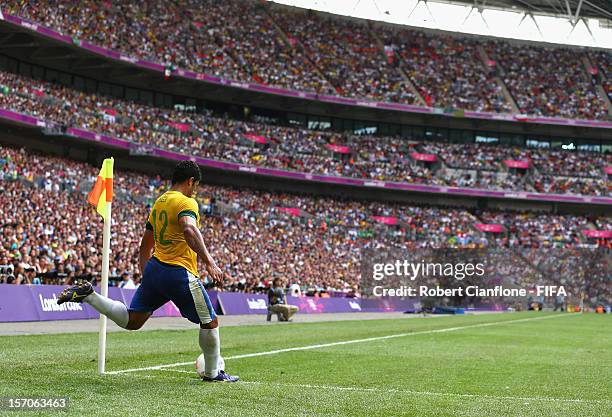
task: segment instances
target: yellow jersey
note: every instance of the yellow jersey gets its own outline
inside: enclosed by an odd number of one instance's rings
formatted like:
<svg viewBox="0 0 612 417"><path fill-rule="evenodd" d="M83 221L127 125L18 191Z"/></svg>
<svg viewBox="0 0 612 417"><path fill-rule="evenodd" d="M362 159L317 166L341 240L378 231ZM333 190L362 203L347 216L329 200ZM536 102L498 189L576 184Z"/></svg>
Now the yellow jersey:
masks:
<svg viewBox="0 0 612 417"><path fill-rule="evenodd" d="M200 219L198 205L195 199L186 196L180 192L171 190L164 193L156 200L149 215L146 227L154 232L154 251L153 256L160 261L165 263L184 267L195 276L199 276L197 268L197 254L190 248L185 240L182 228L179 223L179 217L190 216L196 220L197 227L200 228Z"/></svg>

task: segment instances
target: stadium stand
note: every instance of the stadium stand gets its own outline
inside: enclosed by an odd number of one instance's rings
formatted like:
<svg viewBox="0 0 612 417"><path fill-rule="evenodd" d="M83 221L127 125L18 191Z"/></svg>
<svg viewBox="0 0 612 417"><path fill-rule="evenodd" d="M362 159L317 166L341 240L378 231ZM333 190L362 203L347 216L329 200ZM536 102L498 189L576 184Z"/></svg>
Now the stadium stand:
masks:
<svg viewBox="0 0 612 417"><path fill-rule="evenodd" d="M609 114L604 102L598 94L582 61L587 55L570 49L540 47L524 45L516 45L501 41L491 41L486 44L487 51L491 58L498 66L504 80L522 113L549 116L555 116L590 119L606 119Z"/></svg>
<svg viewBox="0 0 612 417"><path fill-rule="evenodd" d="M82 128L98 133L110 134L133 142L215 159L222 159L246 164L295 170L303 172L370 179L494 189L518 190L603 196L612 195L612 185L604 171L606 167L612 166L612 155L593 152L561 152L552 150L480 144L447 144L410 140L405 138L368 136L320 131L266 124L253 119L246 121L217 116L209 112L199 113L165 109L83 92L57 84L37 80L0 70L0 106L68 127ZM504 163L508 161L529 161L525 169L511 169ZM423 162L417 157L421 154L434 154L436 163Z"/></svg>
<svg viewBox="0 0 612 417"><path fill-rule="evenodd" d="M279 276L299 284L304 292L335 291L354 293L357 289L360 252L364 248L469 248L492 247L565 248L612 247L612 239L589 240L581 233L587 229L611 230L609 219L527 212L473 211L456 208L359 201L277 193L204 185L200 193L203 225L209 247L224 267L228 277L223 290L255 292L262 291L274 277ZM0 150L0 218L5 219L1 226L0 265L14 265L14 284L27 283L65 284L80 278L97 278L101 260L98 251L102 238L102 228L97 226L97 214L83 203L97 173L96 169L83 163L3 146ZM138 281L137 250L147 211L156 195L167 185L162 179L119 170L116 174L113 243L110 274L116 284L125 270ZM505 233L485 233L474 226L480 222L499 224L505 228Z"/></svg>
<svg viewBox="0 0 612 417"><path fill-rule="evenodd" d="M511 112L511 107L493 76L494 72L485 66L478 50L478 42L447 35L434 36L412 30L397 31L382 28L382 37L392 62L396 62L418 88L426 104L478 111Z"/></svg>
<svg viewBox="0 0 612 417"><path fill-rule="evenodd" d="M37 2L19 1L4 7L3 11L53 28L65 34L134 56L177 67L236 80L258 83L304 91L403 103L497 112L517 112L522 114L610 120L609 100L604 94L610 95L609 52L522 44L425 33L401 27L388 27L356 19L344 19L324 14L253 1L229 0L223 2L189 0L134 2L126 1L63 1L46 0Z"/></svg>
<svg viewBox="0 0 612 417"><path fill-rule="evenodd" d="M610 120L612 54L606 51L546 46L411 29L253 1L175 0L168 2L42 0L37 2L19 1L2 7L2 13L15 14L82 40L175 69L182 68L219 77L313 93L458 110L600 120ZM446 143L409 135L385 136L326 131L322 126L289 126L283 121L256 115L232 116L219 110L152 106L151 101L134 101L57 80L42 81L6 67L0 73L0 108L30 115L63 128L73 127L125 139L135 144L243 164L346 177L436 185L593 196L612 196L612 184L606 170L612 167L612 154L479 143ZM304 293L333 292L357 295L360 254L364 248L508 248L511 259L520 248L553 249L612 248L610 218L522 211L500 211L441 206L375 202L202 185L203 224L210 247L227 273L224 291L262 292L276 276L298 284ZM68 284L78 279L99 279L101 229L90 226L98 220L82 202L98 170L83 163L2 146L0 150L0 217L7 219L1 227L0 267L10 266L13 277L0 274L0 282L19 284ZM117 181L111 278L115 286L126 273L138 282L136 250L147 209L166 184L162 179L120 170ZM524 286L540 283L549 258L537 254L520 268L540 271L540 275L517 273L523 281L510 284ZM609 291L609 282L598 276L586 291L595 299ZM586 281L566 283L574 292L585 291Z"/></svg>

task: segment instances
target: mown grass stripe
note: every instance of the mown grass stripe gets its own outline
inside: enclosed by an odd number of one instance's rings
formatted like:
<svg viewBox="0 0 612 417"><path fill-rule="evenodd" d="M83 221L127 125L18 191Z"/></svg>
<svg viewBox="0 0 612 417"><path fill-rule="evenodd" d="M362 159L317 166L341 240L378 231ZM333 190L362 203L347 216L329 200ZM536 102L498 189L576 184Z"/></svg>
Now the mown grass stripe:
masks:
<svg viewBox="0 0 612 417"><path fill-rule="evenodd" d="M553 314L540 317L534 317L512 320L504 320L445 328L403 333L342 341L280 349L267 351L236 355L224 357L225 361L278 354L288 352L310 350L336 346L376 341L385 340L403 337L423 335L428 334L445 333L463 330L509 324L514 324L518 323L579 315L583 313L572 313L568 314ZM195 362L192 361L188 362L181 362L144 367L112 371L106 372L106 375L114 375L176 367L193 364Z"/></svg>

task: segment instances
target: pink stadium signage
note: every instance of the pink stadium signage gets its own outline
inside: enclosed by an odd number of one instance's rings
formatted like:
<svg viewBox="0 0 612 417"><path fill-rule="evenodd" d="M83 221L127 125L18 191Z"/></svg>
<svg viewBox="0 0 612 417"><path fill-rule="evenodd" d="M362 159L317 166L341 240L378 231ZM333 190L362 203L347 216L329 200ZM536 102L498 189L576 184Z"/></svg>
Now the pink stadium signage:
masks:
<svg viewBox="0 0 612 417"><path fill-rule="evenodd" d="M188 132L190 128L190 125L185 123L173 122L168 122L167 124L175 129L176 129L182 132Z"/></svg>
<svg viewBox="0 0 612 417"><path fill-rule="evenodd" d="M341 145L331 144L326 144L325 147L333 152L338 153L344 154L348 154L351 152L350 151L349 147Z"/></svg>
<svg viewBox="0 0 612 417"><path fill-rule="evenodd" d="M556 194L547 194L524 191L511 191L479 189L405 183L401 182L381 181L298 172L274 168L257 167L238 163L191 156L179 153L151 147L151 156L172 160L191 160L203 167L290 179L305 181L361 187L374 187L402 191L451 195L473 197L482 197L541 201L565 203L578 203L612 205L612 198L606 197L568 195ZM92 132L82 129L68 128L66 134L73 137L121 149L129 150L131 141ZM33 117L8 110L0 109L0 118L34 127L45 127L46 123Z"/></svg>
<svg viewBox="0 0 612 417"><path fill-rule="evenodd" d="M377 222L382 224L391 225L398 225L400 220L396 217L382 216L372 216L372 219Z"/></svg>
<svg viewBox="0 0 612 417"><path fill-rule="evenodd" d="M298 208L284 207L276 207L277 210L297 217L301 216L303 212L302 210Z"/></svg>
<svg viewBox="0 0 612 417"><path fill-rule="evenodd" d="M612 237L612 230L584 230L583 233L586 236L591 238L604 239L611 239Z"/></svg>
<svg viewBox="0 0 612 417"><path fill-rule="evenodd" d="M443 109L387 102L382 102L348 98L311 93L267 86L260 84L236 81L181 69L172 70L172 75L219 85L284 96L323 102L405 112L431 114L449 117L458 117L450 113L445 113ZM13 15L4 14L3 19L8 23L22 27L53 39L79 47L103 56L154 71L163 73L167 70L164 65L132 57L80 40L74 39L70 36L62 34L56 31ZM578 119L569 119L512 114L506 114L470 111L464 111L462 117L468 118L529 123L591 127L612 129L612 122ZM2 13L0 13L0 20L2 20Z"/></svg>
<svg viewBox="0 0 612 417"><path fill-rule="evenodd" d="M530 165L530 161L528 160L504 160L504 164L509 168L528 169Z"/></svg>
<svg viewBox="0 0 612 417"><path fill-rule="evenodd" d="M258 135L245 133L245 134L242 135L244 138L253 142L261 144L265 144L269 141L265 137Z"/></svg>
<svg viewBox="0 0 612 417"><path fill-rule="evenodd" d="M483 232L498 233L503 233L504 229L503 225L499 224L490 224L476 223L474 226L479 230Z"/></svg>
<svg viewBox="0 0 612 417"><path fill-rule="evenodd" d="M409 155L415 160L429 162L434 162L437 160L437 156L434 154L430 154L413 152Z"/></svg>

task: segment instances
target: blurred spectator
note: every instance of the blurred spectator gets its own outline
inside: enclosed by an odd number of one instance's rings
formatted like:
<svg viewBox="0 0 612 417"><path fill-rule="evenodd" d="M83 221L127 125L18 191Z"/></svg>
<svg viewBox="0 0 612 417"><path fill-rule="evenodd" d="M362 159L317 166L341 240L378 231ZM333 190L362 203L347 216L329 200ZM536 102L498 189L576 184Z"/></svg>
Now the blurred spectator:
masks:
<svg viewBox="0 0 612 417"><path fill-rule="evenodd" d="M299 309L299 307L286 303L285 290L282 285L282 282L280 278L274 278L272 285L268 291L269 306L268 307L269 313L273 313L279 315L279 321L291 321L291 317L297 313ZM268 314L268 322L270 318L270 314Z"/></svg>
<svg viewBox="0 0 612 417"><path fill-rule="evenodd" d="M120 288L127 289L135 289L137 288L135 283L129 271L124 271L122 275L122 281L119 283L118 287Z"/></svg>

